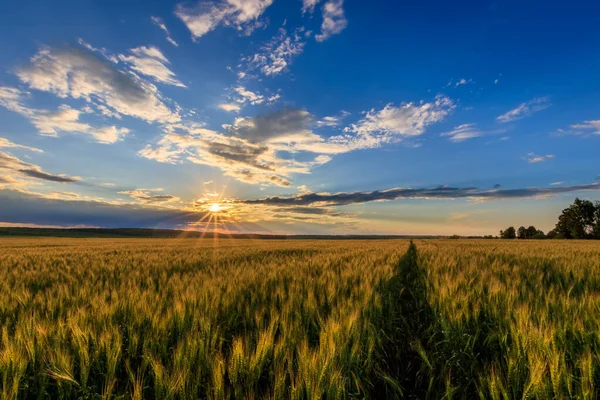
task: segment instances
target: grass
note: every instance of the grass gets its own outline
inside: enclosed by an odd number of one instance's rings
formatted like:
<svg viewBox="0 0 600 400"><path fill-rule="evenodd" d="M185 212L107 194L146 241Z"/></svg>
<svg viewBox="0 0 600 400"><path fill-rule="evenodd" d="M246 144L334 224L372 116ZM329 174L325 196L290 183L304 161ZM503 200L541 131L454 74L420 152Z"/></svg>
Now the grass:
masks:
<svg viewBox="0 0 600 400"><path fill-rule="evenodd" d="M471 398L494 399L597 398L600 394L600 249L595 243L574 241L418 240L338 241L228 240L166 239L121 239L7 238L0 240L0 397L4 399L131 399L232 399Z"/></svg>

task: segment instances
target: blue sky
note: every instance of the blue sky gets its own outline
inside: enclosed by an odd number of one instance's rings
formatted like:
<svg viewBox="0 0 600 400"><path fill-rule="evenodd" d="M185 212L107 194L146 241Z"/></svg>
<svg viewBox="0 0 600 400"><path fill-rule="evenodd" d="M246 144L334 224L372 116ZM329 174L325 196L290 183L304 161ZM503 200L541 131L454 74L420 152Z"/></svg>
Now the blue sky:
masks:
<svg viewBox="0 0 600 400"><path fill-rule="evenodd" d="M588 1L543 4L532 1L417 2L316 0L220 0L193 2L160 2L25 1L6 4L0 16L0 119L0 225L148 227L275 233L489 234L511 224L551 229L560 211L576 197L599 199L600 80L596 78L600 67L600 32L595 28L600 6Z"/></svg>

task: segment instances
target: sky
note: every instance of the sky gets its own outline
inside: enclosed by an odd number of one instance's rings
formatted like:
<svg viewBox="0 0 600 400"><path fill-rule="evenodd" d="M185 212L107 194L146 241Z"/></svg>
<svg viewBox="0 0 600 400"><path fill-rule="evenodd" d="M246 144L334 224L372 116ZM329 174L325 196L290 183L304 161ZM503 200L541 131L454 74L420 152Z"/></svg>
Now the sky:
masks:
<svg viewBox="0 0 600 400"><path fill-rule="evenodd" d="M534 225L545 232L553 228L559 213L577 197L600 201L600 51L600 30L596 29L600 3L576 0L566 3L525 0L481 1L232 0L196 1L25 1L3 3L0 22L0 226L91 227L136 227L286 234L493 234L510 225Z"/></svg>

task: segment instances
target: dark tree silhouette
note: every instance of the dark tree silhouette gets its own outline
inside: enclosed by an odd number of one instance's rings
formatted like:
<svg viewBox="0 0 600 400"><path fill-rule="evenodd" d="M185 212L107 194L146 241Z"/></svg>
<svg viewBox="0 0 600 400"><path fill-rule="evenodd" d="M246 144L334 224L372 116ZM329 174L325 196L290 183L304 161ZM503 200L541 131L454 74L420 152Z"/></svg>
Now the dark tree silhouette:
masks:
<svg viewBox="0 0 600 400"><path fill-rule="evenodd" d="M596 203L596 207L591 201L576 198L573 204L562 211L555 228L557 236L568 239L582 239L595 237L595 233L598 229L598 225L595 220L599 211Z"/></svg>

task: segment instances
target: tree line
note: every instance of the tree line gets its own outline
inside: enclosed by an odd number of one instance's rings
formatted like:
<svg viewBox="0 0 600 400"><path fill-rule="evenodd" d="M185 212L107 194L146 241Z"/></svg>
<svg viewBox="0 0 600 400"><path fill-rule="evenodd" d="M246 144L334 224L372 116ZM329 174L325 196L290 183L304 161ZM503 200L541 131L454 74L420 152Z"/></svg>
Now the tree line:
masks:
<svg viewBox="0 0 600 400"><path fill-rule="evenodd" d="M503 239L555 239L600 239L600 201L593 202L588 200L583 200L576 198L573 204L563 210L558 219L555 228L546 233L532 226L526 228L522 226L517 229L513 226L501 231L499 237Z"/></svg>

